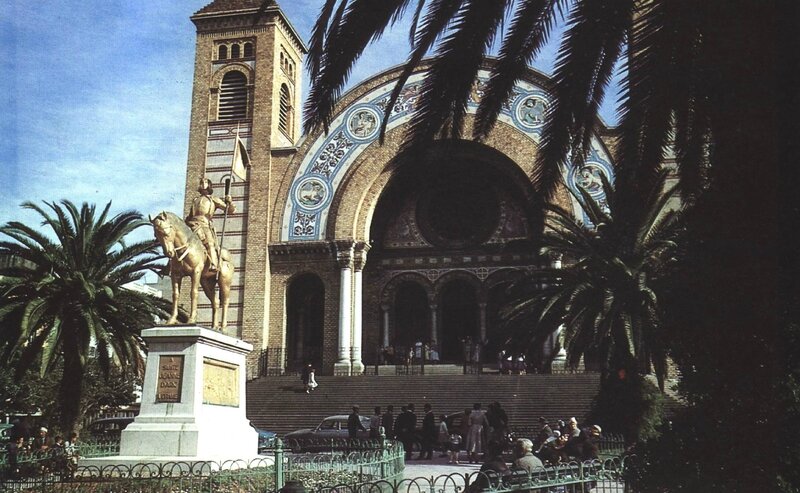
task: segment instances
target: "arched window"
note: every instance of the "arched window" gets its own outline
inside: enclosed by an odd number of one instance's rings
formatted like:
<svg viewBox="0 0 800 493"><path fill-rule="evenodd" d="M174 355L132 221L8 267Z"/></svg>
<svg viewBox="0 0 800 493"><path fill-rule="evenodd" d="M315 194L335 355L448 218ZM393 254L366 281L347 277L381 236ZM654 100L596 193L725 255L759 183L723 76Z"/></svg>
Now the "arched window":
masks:
<svg viewBox="0 0 800 493"><path fill-rule="evenodd" d="M253 44L248 42L244 44L244 57L247 58L252 57L254 56L253 45Z"/></svg>
<svg viewBox="0 0 800 493"><path fill-rule="evenodd" d="M231 57L232 59L236 59L240 58L240 48L239 44L233 44L231 47Z"/></svg>
<svg viewBox="0 0 800 493"><path fill-rule="evenodd" d="M220 45L218 49L218 59L220 60L224 60L228 58L228 50L226 45Z"/></svg>
<svg viewBox="0 0 800 493"><path fill-rule="evenodd" d="M247 81L246 77L242 72L236 71L231 71L223 77L219 93L219 99L218 120L235 120L247 118Z"/></svg>
<svg viewBox="0 0 800 493"><path fill-rule="evenodd" d="M282 83L280 91L279 123L279 128L289 136L292 137L292 110L291 97L288 86Z"/></svg>

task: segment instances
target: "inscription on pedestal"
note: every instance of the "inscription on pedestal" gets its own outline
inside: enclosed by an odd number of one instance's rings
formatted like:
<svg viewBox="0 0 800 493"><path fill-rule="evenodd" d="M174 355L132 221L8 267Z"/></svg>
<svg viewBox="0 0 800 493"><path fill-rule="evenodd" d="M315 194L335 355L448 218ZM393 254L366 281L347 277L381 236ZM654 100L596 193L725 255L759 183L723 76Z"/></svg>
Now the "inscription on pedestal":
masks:
<svg viewBox="0 0 800 493"><path fill-rule="evenodd" d="M203 403L206 404L228 406L235 407L239 407L239 366L209 358L204 358L203 363Z"/></svg>
<svg viewBox="0 0 800 493"><path fill-rule="evenodd" d="M181 400L181 395L184 355L161 355L159 361L156 397L155 402L160 403L179 403Z"/></svg>

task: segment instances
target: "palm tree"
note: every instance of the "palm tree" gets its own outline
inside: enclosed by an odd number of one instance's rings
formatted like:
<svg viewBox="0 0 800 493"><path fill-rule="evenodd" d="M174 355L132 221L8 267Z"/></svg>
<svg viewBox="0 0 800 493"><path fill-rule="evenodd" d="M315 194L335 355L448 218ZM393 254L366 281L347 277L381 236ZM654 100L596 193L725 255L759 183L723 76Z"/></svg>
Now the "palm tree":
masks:
<svg viewBox="0 0 800 493"><path fill-rule="evenodd" d="M780 154L790 139L782 122L794 122L796 102L791 65L783 60L780 48L794 44L797 2L709 0L705 1L637 0L418 0L413 12L411 52L393 97L426 53L434 54L407 140L409 146L459 134L463 125L469 87L491 42L502 33L499 56L477 114L474 136L481 139L490 129L508 92L548 37L562 12L569 12L553 78L552 100L543 133L534 183L545 199L550 196L559 178L559 165L568 161L579 164L597 121L596 113L617 62L623 65L616 166L619 205L615 222L636 224L636 213L656 179L668 145L675 151L682 200L695 205L687 215L686 253L673 292L662 304L676 339L687 398L704 424L700 437L726 437L726 451L709 458L702 448L718 446L702 440L689 441L704 459L696 468L684 468L667 478L676 485L681 474L700 476L709 489L741 490L775 484L777 462L764 464L773 453L770 445L787 437L777 434L782 417L766 404L777 401L772 384L793 348L779 342L780 327L800 319L795 259L800 243L793 229L800 221L800 210L794 206L793 161ZM351 68L366 46L409 8L410 0L326 0L312 35L308 65L313 87L306 105L306 130L325 128ZM760 428L775 433L771 438L754 441L740 430L751 425L753 416L759 416ZM735 456L736 450L749 450L747 464Z"/></svg>
<svg viewBox="0 0 800 493"><path fill-rule="evenodd" d="M585 223L571 212L555 205L547 206L546 225L542 249L542 254L564 258L568 262L564 268L542 268L511 287L516 299L505 310L504 317L510 330L509 346L536 348L563 323L568 366L575 368L582 357L594 356L604 371L623 369L648 374L652 365L662 390L666 371L666 361L669 340L660 321L659 292L675 261L682 224L683 210L675 207L676 185L665 187L668 172L662 171L649 196L646 208L637 211L635 225L616 220L612 212L618 212L615 190L608 182L604 183L607 206L582 190L578 198L590 223Z"/></svg>
<svg viewBox="0 0 800 493"><path fill-rule="evenodd" d="M0 256L10 256L23 261L0 270L0 360L4 366L14 365L19 375L38 361L42 373L50 371L59 364L64 367L58 394L62 410L62 431L66 433L73 429L79 415L84 373L91 358L95 358L106 376L112 366L141 372L145 347L140 335L142 329L152 326L157 316L166 315L167 302L142 293L124 288L126 284L140 279L147 270L156 269L159 256L153 240L126 244L123 239L133 231L148 224L139 213L128 211L109 218L110 202L98 215L95 206L84 203L79 210L71 201L64 200L59 203L45 203L48 210L29 202L22 206L38 213L54 238L20 222L9 222L0 228L0 232L11 240L0 241Z"/></svg>

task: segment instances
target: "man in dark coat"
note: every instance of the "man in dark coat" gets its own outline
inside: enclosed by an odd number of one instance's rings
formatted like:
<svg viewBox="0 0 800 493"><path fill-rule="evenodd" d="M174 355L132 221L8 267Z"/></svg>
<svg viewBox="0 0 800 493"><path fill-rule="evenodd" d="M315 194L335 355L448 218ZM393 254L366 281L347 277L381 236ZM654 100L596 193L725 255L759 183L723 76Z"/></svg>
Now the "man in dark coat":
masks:
<svg viewBox="0 0 800 493"><path fill-rule="evenodd" d="M381 424L385 431L385 435L388 440L394 438L394 426L393 405L388 405L385 412L382 417Z"/></svg>
<svg viewBox="0 0 800 493"><path fill-rule="evenodd" d="M423 460L421 459L432 460L433 447L437 437L437 428L435 422L435 417L430 403L425 403L424 408L425 414L423 418L422 427L422 437L421 450L418 459Z"/></svg>
<svg viewBox="0 0 800 493"><path fill-rule="evenodd" d="M409 404L398 417L395 426L395 430L397 437L403 444L405 452L405 460L412 460L412 451L414 439L414 432L416 428L416 415L414 412L414 404Z"/></svg>
<svg viewBox="0 0 800 493"><path fill-rule="evenodd" d="M303 384L303 387L306 393L309 393L310 388L309 387L309 381L310 373L312 366L310 362L302 369L301 376L301 380Z"/></svg>
<svg viewBox="0 0 800 493"><path fill-rule="evenodd" d="M402 441L401 432L401 427L403 424L403 420L406 419L405 415L407 411L407 406L401 406L401 411L395 419L393 427L394 438L397 440Z"/></svg>
<svg viewBox="0 0 800 493"><path fill-rule="evenodd" d="M361 422L359 412L359 406L353 406L353 412L349 415L348 420L348 435L351 440L357 438L357 432L360 428L360 430L366 431L366 429Z"/></svg>
<svg viewBox="0 0 800 493"><path fill-rule="evenodd" d="M540 429L538 433L533 447L537 450L550 438L554 436L552 428L549 425L545 417L540 417L538 420Z"/></svg>

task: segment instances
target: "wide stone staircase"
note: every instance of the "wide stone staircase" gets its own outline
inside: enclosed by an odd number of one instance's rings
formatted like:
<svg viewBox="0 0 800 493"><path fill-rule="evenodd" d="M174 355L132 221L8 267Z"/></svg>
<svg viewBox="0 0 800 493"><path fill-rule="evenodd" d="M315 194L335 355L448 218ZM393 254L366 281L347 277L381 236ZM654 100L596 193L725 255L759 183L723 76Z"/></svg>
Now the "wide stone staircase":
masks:
<svg viewBox="0 0 800 493"><path fill-rule="evenodd" d="M512 429L536 427L538 416L546 416L549 420L564 419L575 416L582 422L599 390L600 374L581 374L525 375L474 374L468 375L407 375L346 377L342 376L316 376L319 387L307 395L298 376L267 376L247 383L247 416L255 426L281 435L300 428L315 427L325 416L349 413L353 405L360 405L362 415L371 415L374 406L394 405L396 415L404 404L415 403L417 415L421 415L424 402L430 402L436 415L455 413L471 407L476 402L482 402L484 410L491 401L499 401L508 415Z"/></svg>

